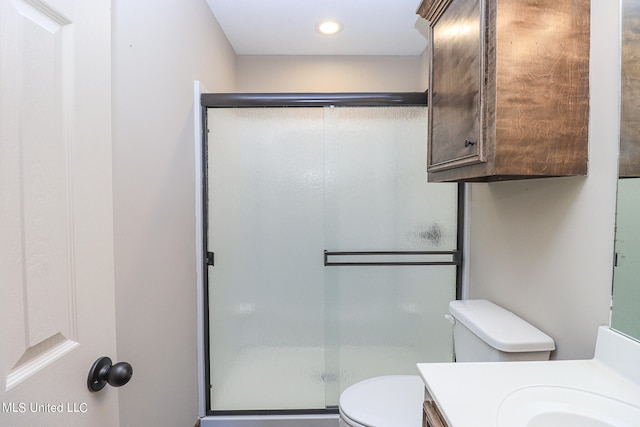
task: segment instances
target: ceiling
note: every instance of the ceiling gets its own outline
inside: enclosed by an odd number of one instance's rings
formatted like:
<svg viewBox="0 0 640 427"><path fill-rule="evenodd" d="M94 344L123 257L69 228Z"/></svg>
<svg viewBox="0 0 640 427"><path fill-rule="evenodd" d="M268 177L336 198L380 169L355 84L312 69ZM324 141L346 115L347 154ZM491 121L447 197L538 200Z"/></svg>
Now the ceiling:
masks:
<svg viewBox="0 0 640 427"><path fill-rule="evenodd" d="M426 49L428 24L415 13L421 0L206 0L234 49L237 55L419 55ZM323 36L315 31L316 24L327 19L337 19L343 26L342 31L335 36Z"/></svg>

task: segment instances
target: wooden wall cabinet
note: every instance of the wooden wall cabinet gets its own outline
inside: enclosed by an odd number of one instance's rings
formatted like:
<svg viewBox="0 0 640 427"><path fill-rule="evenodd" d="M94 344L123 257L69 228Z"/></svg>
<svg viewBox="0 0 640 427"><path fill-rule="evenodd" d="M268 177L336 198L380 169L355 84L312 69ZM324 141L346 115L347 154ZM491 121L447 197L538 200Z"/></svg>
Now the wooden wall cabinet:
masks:
<svg viewBox="0 0 640 427"><path fill-rule="evenodd" d="M623 0L622 27L622 97L620 135L619 170L619 178L635 178L640 177L640 3L634 0Z"/></svg>
<svg viewBox="0 0 640 427"><path fill-rule="evenodd" d="M428 171L429 181L491 181L579 175L586 175L588 150L590 18L590 0L423 0L417 12L431 23L430 58Z"/></svg>

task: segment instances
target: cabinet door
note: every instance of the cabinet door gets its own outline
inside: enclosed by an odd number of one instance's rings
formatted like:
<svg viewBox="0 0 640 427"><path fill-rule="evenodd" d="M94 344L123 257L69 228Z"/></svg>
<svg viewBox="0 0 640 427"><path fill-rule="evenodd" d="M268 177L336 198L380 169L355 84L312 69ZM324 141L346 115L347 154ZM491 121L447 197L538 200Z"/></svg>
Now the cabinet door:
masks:
<svg viewBox="0 0 640 427"><path fill-rule="evenodd" d="M480 107L482 72L482 49L481 0L451 0L445 1L440 13L431 21L431 31L432 48L430 61L429 116L429 148L428 171L432 172L485 161L484 156L484 143L481 137L481 111Z"/></svg>
<svg viewBox="0 0 640 427"><path fill-rule="evenodd" d="M622 16L622 93L619 166L619 177L624 178L640 177L640 57L637 53L640 49L640 2L629 0L624 0L623 4L624 12Z"/></svg>

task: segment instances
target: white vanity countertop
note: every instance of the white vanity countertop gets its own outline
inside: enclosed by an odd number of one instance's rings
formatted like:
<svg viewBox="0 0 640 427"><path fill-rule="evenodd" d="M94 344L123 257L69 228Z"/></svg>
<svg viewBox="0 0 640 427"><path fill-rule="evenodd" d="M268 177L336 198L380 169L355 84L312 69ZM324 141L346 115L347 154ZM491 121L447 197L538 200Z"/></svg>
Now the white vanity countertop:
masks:
<svg viewBox="0 0 640 427"><path fill-rule="evenodd" d="M445 417L449 427L490 427L496 425L497 414L501 403L509 394L518 389L537 385L575 388L607 396L640 406L640 384L637 371L634 365L640 365L637 352L639 345L635 344L636 348L630 352L617 350L604 352L596 350L596 358L589 360L526 362L450 363L426 363L417 365L429 393ZM611 332L606 327L607 331L599 331L598 346L610 339ZM623 357L622 366L611 366L611 360L605 360L613 354L613 359L619 359L622 353L630 357Z"/></svg>

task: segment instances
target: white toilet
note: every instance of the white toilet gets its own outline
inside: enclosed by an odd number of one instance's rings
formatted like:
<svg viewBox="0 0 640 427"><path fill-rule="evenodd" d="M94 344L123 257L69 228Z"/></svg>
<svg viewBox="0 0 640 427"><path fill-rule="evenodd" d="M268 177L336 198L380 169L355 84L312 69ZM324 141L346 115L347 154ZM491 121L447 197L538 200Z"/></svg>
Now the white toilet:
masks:
<svg viewBox="0 0 640 427"><path fill-rule="evenodd" d="M501 361L548 360L550 352L556 348L553 339L514 314L486 300L460 300L450 302L449 310L454 319L454 348L457 362L480 362ZM377 377L359 382L349 387L341 394L339 404L340 418L339 427L422 427L422 405L424 398L424 384L418 375L398 375Z"/></svg>

